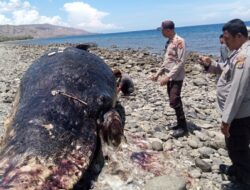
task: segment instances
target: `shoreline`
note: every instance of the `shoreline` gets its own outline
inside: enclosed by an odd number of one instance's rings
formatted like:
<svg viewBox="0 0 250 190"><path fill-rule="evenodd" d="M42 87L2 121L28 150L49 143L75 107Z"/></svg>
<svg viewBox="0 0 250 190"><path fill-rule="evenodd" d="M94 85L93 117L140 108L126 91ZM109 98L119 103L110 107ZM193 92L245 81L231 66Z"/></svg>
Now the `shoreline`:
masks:
<svg viewBox="0 0 250 190"><path fill-rule="evenodd" d="M133 96L125 97L119 94L119 98L126 111L125 135L128 142L123 142L118 150L113 154L114 149L107 153L108 159L98 178L94 183L91 189L95 190L102 189L143 189L150 179L154 179L158 176L179 176L187 182L187 189L194 190L198 189L217 190L221 189L221 185L225 183L218 171L218 165L221 163L230 163L227 153L225 149L224 138L219 129L219 115L215 109L215 80L212 75L204 74L202 68L196 64L196 53L189 54L187 58L186 69L186 77L183 86L183 90L182 94L185 114L188 122L190 133L188 137L183 137L177 140L170 137L167 125L172 124L175 120L175 116L174 111L168 106L168 99L166 95L166 88L147 79L150 74L158 69L162 61L162 55L152 54L144 50L131 49L104 48L94 47L89 50L100 57L112 68L118 68L130 75L134 81L135 85L135 92ZM0 77L0 133L3 134L3 122L10 110L22 76L32 62L46 52L48 52L54 48L65 47L74 44L31 45L27 45L0 43L0 70L2 74ZM133 160L134 153L140 153L145 152L150 155L152 159L148 160L147 167L144 167ZM206 171L206 166L210 169Z"/></svg>

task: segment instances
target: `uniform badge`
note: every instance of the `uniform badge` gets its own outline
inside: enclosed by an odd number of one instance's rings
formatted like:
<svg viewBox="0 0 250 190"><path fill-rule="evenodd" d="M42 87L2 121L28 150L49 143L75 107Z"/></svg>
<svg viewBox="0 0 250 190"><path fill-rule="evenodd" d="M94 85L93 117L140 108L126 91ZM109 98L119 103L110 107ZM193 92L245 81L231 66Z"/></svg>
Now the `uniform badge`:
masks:
<svg viewBox="0 0 250 190"><path fill-rule="evenodd" d="M241 69L243 68L246 58L245 56L239 56L238 58L237 56L236 64L236 68Z"/></svg>

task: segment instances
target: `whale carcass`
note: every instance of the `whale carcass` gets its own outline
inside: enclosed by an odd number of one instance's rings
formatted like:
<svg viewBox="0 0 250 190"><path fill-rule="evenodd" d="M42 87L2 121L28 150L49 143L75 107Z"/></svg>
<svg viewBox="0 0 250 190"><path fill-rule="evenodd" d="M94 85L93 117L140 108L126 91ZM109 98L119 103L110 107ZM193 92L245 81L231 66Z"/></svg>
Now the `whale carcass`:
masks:
<svg viewBox="0 0 250 190"><path fill-rule="evenodd" d="M91 53L75 47L68 47L62 51L60 50L44 55L34 62L26 72L22 78L19 91L11 114L6 125L6 136L4 144L0 154L0 189L72 189L84 175L91 163L98 149L99 135L103 140L116 146L120 143L123 134L124 120L124 109L117 109L115 79L110 68L105 64L103 60Z"/></svg>

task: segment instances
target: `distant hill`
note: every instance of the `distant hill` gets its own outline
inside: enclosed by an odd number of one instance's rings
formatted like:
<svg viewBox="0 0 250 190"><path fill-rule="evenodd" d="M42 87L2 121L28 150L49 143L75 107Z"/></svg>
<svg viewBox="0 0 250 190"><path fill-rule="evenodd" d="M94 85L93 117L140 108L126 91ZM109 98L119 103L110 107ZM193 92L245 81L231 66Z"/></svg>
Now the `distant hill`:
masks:
<svg viewBox="0 0 250 190"><path fill-rule="evenodd" d="M12 25L0 25L0 38L16 39L23 38L23 39L28 38L47 38L51 37L68 36L84 35L91 34L91 33L84 30L60 26L53 25L47 24L33 24L29 25L16 25L18 26Z"/></svg>

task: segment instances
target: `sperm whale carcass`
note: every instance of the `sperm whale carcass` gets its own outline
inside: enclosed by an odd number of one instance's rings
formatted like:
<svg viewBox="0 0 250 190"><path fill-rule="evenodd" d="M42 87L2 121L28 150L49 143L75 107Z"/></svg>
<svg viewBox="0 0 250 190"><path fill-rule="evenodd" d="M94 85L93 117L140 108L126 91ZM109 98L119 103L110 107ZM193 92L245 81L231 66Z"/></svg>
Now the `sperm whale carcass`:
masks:
<svg viewBox="0 0 250 190"><path fill-rule="evenodd" d="M110 68L105 64L103 60L87 51L74 47L68 47L62 51L60 50L44 55L34 62L26 72L21 81L20 88L14 103L13 109L6 123L6 135L3 147L0 153L0 189L72 189L85 174L95 156L100 136L103 140L116 146L120 143L123 134L124 120L124 110L117 108L115 79Z"/></svg>

